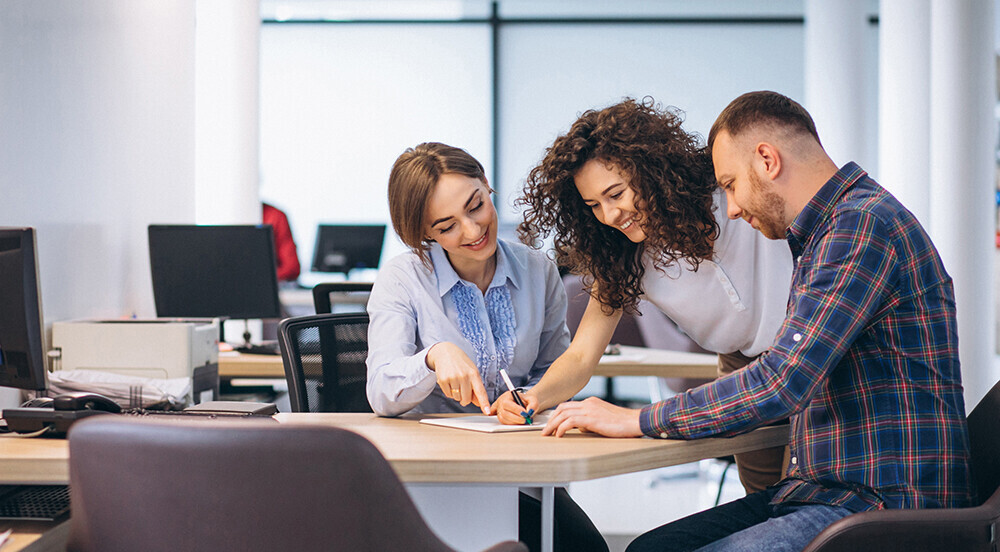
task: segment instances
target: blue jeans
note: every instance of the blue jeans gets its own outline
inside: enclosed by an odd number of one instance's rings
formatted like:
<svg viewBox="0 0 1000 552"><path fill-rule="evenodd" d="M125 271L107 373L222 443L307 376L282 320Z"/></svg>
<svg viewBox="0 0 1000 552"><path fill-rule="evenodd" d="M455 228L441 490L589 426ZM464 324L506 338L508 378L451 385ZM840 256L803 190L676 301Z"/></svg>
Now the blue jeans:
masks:
<svg viewBox="0 0 1000 552"><path fill-rule="evenodd" d="M854 512L842 507L812 504L786 504L773 506L768 503L777 491L773 487L729 503L700 512L652 530L636 538L628 547L626 552L696 551L701 552L799 552L820 532L835 521Z"/></svg>

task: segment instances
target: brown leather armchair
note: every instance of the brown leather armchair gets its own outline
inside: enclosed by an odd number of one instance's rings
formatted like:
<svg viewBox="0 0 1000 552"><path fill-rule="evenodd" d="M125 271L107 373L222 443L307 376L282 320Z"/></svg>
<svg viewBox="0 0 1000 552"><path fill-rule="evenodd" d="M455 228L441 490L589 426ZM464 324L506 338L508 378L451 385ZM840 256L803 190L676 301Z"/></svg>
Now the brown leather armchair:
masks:
<svg viewBox="0 0 1000 552"><path fill-rule="evenodd" d="M802 552L841 552L865 550L912 552L931 551L994 552L997 548L1000 513L1000 421L1000 383L997 383L968 416L973 478L978 496L986 499L977 507L949 509L887 510L857 513L838 520L822 531Z"/></svg>
<svg viewBox="0 0 1000 552"><path fill-rule="evenodd" d="M269 419L221 421L193 420L152 420L103 415L75 424L69 435L71 503L71 525L67 550L76 552L107 551L210 551L231 550L269 552L277 550L376 552L399 551L415 552L452 551L427 526L392 468L375 447L360 435L339 428L315 426L281 426ZM528 552L521 543L511 541L492 546L489 552Z"/></svg>

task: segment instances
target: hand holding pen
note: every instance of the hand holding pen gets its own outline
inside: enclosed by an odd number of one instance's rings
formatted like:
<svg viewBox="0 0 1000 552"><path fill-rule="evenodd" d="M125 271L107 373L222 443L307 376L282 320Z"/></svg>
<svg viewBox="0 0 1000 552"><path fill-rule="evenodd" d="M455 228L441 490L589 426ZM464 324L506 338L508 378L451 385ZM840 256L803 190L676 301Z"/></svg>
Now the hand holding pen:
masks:
<svg viewBox="0 0 1000 552"><path fill-rule="evenodd" d="M529 407L522 396L520 390L514 386L505 370L501 368L500 373L514 400L521 409L520 415L522 416L526 425L531 425L533 421L532 417L534 413L534 409Z"/></svg>

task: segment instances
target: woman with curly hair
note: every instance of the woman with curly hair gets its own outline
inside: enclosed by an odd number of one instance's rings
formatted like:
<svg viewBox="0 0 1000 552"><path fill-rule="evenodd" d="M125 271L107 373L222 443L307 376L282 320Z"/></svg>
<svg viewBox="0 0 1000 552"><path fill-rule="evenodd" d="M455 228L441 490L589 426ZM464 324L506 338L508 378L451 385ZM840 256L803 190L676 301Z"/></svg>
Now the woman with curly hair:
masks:
<svg viewBox="0 0 1000 552"><path fill-rule="evenodd" d="M588 382L623 313L636 313L641 298L658 307L701 347L719 354L720 376L746 365L769 347L784 318L791 276L791 255L786 242L768 240L750 225L727 219L725 194L716 185L710 154L696 136L685 131L678 111L661 108L649 97L639 101L628 99L604 109L587 111L548 149L542 162L531 171L518 204L526 207L519 230L522 241L534 244L553 233L556 262L583 278L591 298L569 349L551 364L545 376L526 394L527 406L541 412L571 398ZM781 479L784 447L736 456L741 480L748 493L759 491ZM518 406L503 396L494 406L502 422L523 423ZM621 408L602 401L595 405L598 410Z"/></svg>

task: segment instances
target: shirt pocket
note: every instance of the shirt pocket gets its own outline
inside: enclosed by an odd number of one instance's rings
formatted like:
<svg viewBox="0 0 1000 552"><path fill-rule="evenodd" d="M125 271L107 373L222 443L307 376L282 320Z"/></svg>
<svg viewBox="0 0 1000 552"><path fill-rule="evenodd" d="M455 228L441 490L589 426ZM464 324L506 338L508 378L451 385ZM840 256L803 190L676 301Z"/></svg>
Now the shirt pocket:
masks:
<svg viewBox="0 0 1000 552"><path fill-rule="evenodd" d="M736 312L742 312L747 310L747 308L740 298L739 294L730 279L721 266L711 261L703 261L703 263L709 263L713 268L715 278L722 291L727 297Z"/></svg>

